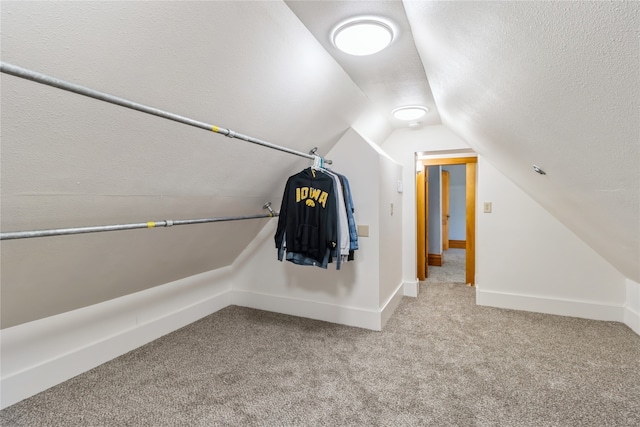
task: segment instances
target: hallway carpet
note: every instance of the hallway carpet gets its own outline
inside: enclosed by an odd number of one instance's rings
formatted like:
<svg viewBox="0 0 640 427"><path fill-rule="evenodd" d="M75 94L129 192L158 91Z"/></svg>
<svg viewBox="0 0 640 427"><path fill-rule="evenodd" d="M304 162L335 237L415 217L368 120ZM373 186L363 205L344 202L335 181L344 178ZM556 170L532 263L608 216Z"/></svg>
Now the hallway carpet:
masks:
<svg viewBox="0 0 640 427"><path fill-rule="evenodd" d="M434 270L430 279L421 285L419 298L405 298L382 333L232 306L0 412L1 426L428 426L640 426L640 337L623 324L588 320L475 306L475 290L459 281L435 281L438 276L457 278L455 271ZM444 270L455 266L445 258Z"/></svg>

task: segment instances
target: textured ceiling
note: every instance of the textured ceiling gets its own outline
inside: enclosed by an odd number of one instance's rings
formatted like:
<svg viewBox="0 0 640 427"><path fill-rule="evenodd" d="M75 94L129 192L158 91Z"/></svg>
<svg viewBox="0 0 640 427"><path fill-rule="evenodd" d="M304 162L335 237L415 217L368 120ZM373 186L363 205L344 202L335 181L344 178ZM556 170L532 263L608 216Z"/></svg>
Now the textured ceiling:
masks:
<svg viewBox="0 0 640 427"><path fill-rule="evenodd" d="M441 124L439 114L421 62L415 46L410 26L401 1L304 1L286 0L287 4L326 50L331 54L372 102L379 115L395 127L406 127L407 123L393 117L391 111L396 108L409 105L422 105L430 109L429 113L419 121L421 126ZM332 44L331 35L335 27L347 20L362 16L376 17L382 19L394 28L394 39L389 47L371 56L353 56L342 52Z"/></svg>
<svg viewBox="0 0 640 427"><path fill-rule="evenodd" d="M638 37L640 2L428 2L406 1L404 5L443 123L461 137L626 276L640 282L640 93ZM532 164L537 164L547 172L546 177L534 174Z"/></svg>
<svg viewBox="0 0 640 427"><path fill-rule="evenodd" d="M16 65L198 120L227 128L304 152L317 146L324 155L371 104L364 94L282 2L2 2L2 61ZM3 231L25 230L263 213L262 206L268 200L278 206L286 177L309 165L309 160L2 74L1 120L1 223ZM65 236L2 242L2 327L80 307L230 264L261 228L265 221L239 222L73 236Z"/></svg>
<svg viewBox="0 0 640 427"><path fill-rule="evenodd" d="M390 126L400 126L388 113L401 104L424 104L433 109L422 125L444 123L629 278L640 281L640 203L638 2L429 2L425 1L275 2L24 2L2 1L1 55L4 61L305 152L316 146L325 154L351 125L381 144ZM2 231L257 213L265 201L278 202L286 177L309 164L307 160L1 74L1 210ZM90 235L2 242L2 327L90 304L230 264L262 226L257 222ZM356 14L385 16L397 25L398 36L387 50L359 61L337 51L328 39L331 28ZM534 162L548 172L544 177L532 172Z"/></svg>
<svg viewBox="0 0 640 427"><path fill-rule="evenodd" d="M626 276L640 282L640 155L639 2L601 2L369 1L286 1L289 6L363 91L395 127L403 125L389 117L388 111L404 103L423 103L433 109L425 124L444 123ZM330 41L331 30L339 23L359 15L378 16L390 20L397 28L398 37L387 49L369 57L351 57L337 50ZM544 177L533 173L533 163L548 172Z"/></svg>

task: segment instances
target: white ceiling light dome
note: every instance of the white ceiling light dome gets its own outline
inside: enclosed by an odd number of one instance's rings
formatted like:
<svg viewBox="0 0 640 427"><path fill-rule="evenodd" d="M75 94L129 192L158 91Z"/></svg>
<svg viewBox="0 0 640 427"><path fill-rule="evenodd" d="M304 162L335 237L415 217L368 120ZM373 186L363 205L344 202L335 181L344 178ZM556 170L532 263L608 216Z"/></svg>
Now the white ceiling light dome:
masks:
<svg viewBox="0 0 640 427"><path fill-rule="evenodd" d="M405 106L404 107L400 107L393 110L392 113L394 117L400 120L409 121L416 120L422 118L429 110L426 106Z"/></svg>
<svg viewBox="0 0 640 427"><path fill-rule="evenodd" d="M379 18L371 17L360 17L345 22L337 26L332 33L331 38L334 45L343 52L353 55L360 56L370 55L378 52L384 49L392 42L394 35L394 31L391 25Z"/></svg>

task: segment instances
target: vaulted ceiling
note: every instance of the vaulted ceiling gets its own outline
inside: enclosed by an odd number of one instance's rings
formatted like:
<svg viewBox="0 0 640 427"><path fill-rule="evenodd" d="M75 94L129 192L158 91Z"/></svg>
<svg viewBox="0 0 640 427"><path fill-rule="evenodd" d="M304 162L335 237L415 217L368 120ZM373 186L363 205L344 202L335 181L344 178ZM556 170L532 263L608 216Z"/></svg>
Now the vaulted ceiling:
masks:
<svg viewBox="0 0 640 427"><path fill-rule="evenodd" d="M421 125L445 124L629 278L640 281L640 187L638 43L639 6L638 2L465 2L395 1L61 2L2 2L2 60L188 117L224 127L304 152L316 146L324 155L351 126L380 145L393 129L404 125L390 117L391 109L406 104L423 104L432 109ZM286 177L309 163L305 160L2 74L2 177L2 231L257 213L265 201L278 201ZM161 234L133 231L123 235L111 234L2 243L3 319L15 305L14 322L34 319L34 314L20 319L21 301L28 299L39 317L104 300L229 264L255 235L262 222L168 230ZM399 33L390 47L376 55L354 59L335 50L328 32L341 21L359 14L379 15L393 21ZM547 176L534 174L532 163L544 168ZM64 297L73 291L80 296L72 304ZM46 282L49 290L34 301ZM140 264L141 257L158 262Z"/></svg>
<svg viewBox="0 0 640 427"><path fill-rule="evenodd" d="M287 1L289 6L394 126L403 126L390 117L391 110L402 105L424 104L433 110L423 124L442 123L456 133L625 275L640 281L640 95L639 60L640 2L591 2L379 1ZM351 57L338 51L330 40L331 30L339 23L359 15L379 16L391 20L398 28L396 40L385 50L369 58ZM542 177L533 171L534 163L548 174Z"/></svg>

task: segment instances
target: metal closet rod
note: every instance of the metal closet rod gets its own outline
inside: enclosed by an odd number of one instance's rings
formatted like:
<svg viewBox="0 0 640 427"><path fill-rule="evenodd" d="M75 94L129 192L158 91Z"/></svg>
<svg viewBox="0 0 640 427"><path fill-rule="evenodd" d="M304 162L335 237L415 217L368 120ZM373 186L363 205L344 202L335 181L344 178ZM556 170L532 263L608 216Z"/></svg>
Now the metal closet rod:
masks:
<svg viewBox="0 0 640 427"><path fill-rule="evenodd" d="M310 159L315 159L316 155L302 152L281 146L256 138L245 135L228 129L198 121L142 104L72 83L61 80L47 75L4 62L0 62L0 72L29 80L75 93L110 103L156 116L224 135L231 138L241 139L245 141ZM332 161L324 159L324 163L332 165Z"/></svg>
<svg viewBox="0 0 640 427"><path fill-rule="evenodd" d="M121 224L100 226L76 227L72 228L52 229L27 231L23 231L0 233L0 240L7 240L54 236L100 232L149 228L164 227L168 227L180 225L196 224L242 220L261 218L270 218L280 215L272 210L270 201L262 207L269 210L269 214L206 218L197 219L150 221L142 223Z"/></svg>

